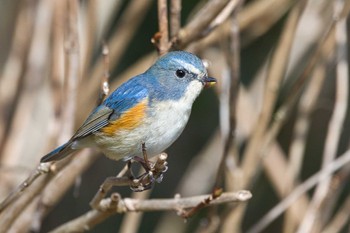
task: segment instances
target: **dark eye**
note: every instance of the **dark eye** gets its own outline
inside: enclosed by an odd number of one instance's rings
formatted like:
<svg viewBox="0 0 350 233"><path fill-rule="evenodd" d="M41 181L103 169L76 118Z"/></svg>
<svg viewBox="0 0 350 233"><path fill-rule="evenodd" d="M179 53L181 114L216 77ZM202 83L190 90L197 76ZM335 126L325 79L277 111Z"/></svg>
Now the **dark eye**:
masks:
<svg viewBox="0 0 350 233"><path fill-rule="evenodd" d="M184 70L180 69L176 71L176 76L180 78L183 78L186 74L186 72Z"/></svg>

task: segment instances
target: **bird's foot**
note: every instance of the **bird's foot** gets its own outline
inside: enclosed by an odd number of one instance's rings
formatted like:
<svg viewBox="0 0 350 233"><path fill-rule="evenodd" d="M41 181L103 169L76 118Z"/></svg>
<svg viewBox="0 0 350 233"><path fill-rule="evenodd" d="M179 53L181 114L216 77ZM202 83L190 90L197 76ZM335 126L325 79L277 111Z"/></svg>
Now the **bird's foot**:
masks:
<svg viewBox="0 0 350 233"><path fill-rule="evenodd" d="M142 158L136 157L133 159L138 162L139 162L144 169L145 169L145 173L141 175L135 179L133 179L133 183L130 187L133 191L138 192L147 190L153 187L155 182L159 183L163 180L163 175L167 170L168 169L166 160L168 156L164 153L163 153L158 156L158 160L154 163L148 162L150 161L145 162Z"/></svg>

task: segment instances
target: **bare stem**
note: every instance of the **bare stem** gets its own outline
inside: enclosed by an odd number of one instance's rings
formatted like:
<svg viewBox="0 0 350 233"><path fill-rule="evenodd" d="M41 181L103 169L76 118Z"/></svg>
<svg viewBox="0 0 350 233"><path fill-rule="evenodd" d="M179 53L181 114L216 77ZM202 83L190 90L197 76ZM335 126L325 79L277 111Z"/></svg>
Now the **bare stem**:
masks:
<svg viewBox="0 0 350 233"><path fill-rule="evenodd" d="M168 17L168 13L167 0L158 0L158 18L159 30L160 36L158 48L159 54L160 55L166 54L169 49L169 32Z"/></svg>
<svg viewBox="0 0 350 233"><path fill-rule="evenodd" d="M170 34L171 38L175 36L179 31L181 27L181 17L182 1L180 0L171 0L170 17Z"/></svg>
<svg viewBox="0 0 350 233"><path fill-rule="evenodd" d="M112 194L111 198L103 199L100 205L100 209L104 209L105 211L92 210L73 220L64 224L52 231L52 233L71 232L78 232L93 228L93 227L107 218L115 214L119 214L129 212L152 211L169 211L175 210L180 211L187 208L192 208L194 207L204 200L210 197L210 195L206 195L183 198L162 199L144 200L133 199L127 198L121 199L119 195ZM209 206L227 203L238 202L244 202L250 199L252 196L249 191L242 190L236 192L224 193L219 197L213 200L208 204Z"/></svg>

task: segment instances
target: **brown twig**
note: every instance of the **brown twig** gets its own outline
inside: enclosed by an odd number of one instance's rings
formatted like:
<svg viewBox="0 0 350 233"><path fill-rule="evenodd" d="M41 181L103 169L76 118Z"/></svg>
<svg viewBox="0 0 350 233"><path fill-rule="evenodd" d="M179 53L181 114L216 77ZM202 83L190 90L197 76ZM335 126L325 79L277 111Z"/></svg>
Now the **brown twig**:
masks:
<svg viewBox="0 0 350 233"><path fill-rule="evenodd" d="M98 105L99 105L103 102L105 98L109 93L110 90L109 85L110 72L109 71L110 63L109 54L109 50L108 45L104 42L103 41L102 53L104 64L104 70L103 75L101 81L100 91L99 98L97 104Z"/></svg>
<svg viewBox="0 0 350 233"><path fill-rule="evenodd" d="M214 0L208 2L185 27L181 29L176 37L174 38L172 47L179 49L184 48L190 43L195 40L204 36L209 24L211 23L224 8L227 4L229 0Z"/></svg>
<svg viewBox="0 0 350 233"><path fill-rule="evenodd" d="M143 191L147 189L153 182L159 179L162 180L162 175L167 168L167 161L166 163L167 155L164 153L159 155L155 164L151 165L150 171L146 171L146 173L142 175L137 178L134 178L130 171L130 167L124 168L122 172L115 177L108 177L103 183L100 187L98 191L90 203L91 207L95 209L99 208L100 202L106 195L112 187L117 186L129 186L137 191ZM123 175L127 174L127 176Z"/></svg>
<svg viewBox="0 0 350 233"><path fill-rule="evenodd" d="M326 75L325 65L326 61L321 61L316 67L312 75L310 82L306 88L305 92L301 98L298 108L298 112L291 145L289 153L289 160L285 172L286 179L284 180L283 195L284 196L288 195L294 188L296 184L300 174L304 157L305 150L307 141L307 136L309 132L311 121L311 115L314 110L322 88ZM284 226L285 232L293 232L295 229L296 222L294 221L295 217L293 212L292 214L292 208L286 212L285 218L285 222Z"/></svg>
<svg viewBox="0 0 350 233"><path fill-rule="evenodd" d="M236 114L237 110L236 108L239 89L240 77L240 31L237 19L238 10L232 16L232 26L230 39L229 44L229 54L226 54L226 58L229 66L230 73L229 77L228 75L223 77L222 84L223 89L227 87L229 89L226 91L222 91L222 95L221 99L225 99L226 105L222 106L226 110L221 110L222 114L223 112L227 113L225 117L228 123L228 127L221 124L222 138L224 142L223 155L219 166L218 173L216 177L216 187L219 187L220 180L222 179L225 171L226 160L234 140L234 134L236 127ZM238 3L235 1L231 1L237 4L242 5L244 1L239 1ZM225 80L225 77L230 78Z"/></svg>
<svg viewBox="0 0 350 233"><path fill-rule="evenodd" d="M30 118L25 112L28 113L35 103L35 98L38 93L29 92L30 89L36 87L39 83L43 81L45 69L43 65L45 63L48 52L48 45L47 41L48 37L48 31L51 20L50 14L44 14L43 12L51 12L51 3L45 2L41 2L38 7L39 7L37 16L34 21L33 37L30 45L27 64L29 68L25 71L24 78L23 88L28 89L19 96L18 108L14 116L11 132L9 132L7 143L5 144L4 153L2 157L2 163L5 164L9 163L10 164L15 160L28 162L22 158L23 154L19 153L20 144L29 139L24 137L24 132L18 133L22 131L17 128L24 127L25 124L32 125L27 122ZM6 198L3 206L1 203L0 213L12 202L31 184L42 174L42 171L38 168L30 174L26 181L22 183L19 187ZM20 162L15 165L20 166ZM12 180L16 180L14 176ZM21 203L26 205L29 203ZM37 12L35 11L31 13ZM4 229L6 229L4 225Z"/></svg>
<svg viewBox="0 0 350 233"><path fill-rule="evenodd" d="M337 59L338 63L336 69L337 74L336 77L336 97L334 110L328 126L328 131L325 143L322 166L323 167L327 166L332 160L334 160L337 154L339 140L344 126L348 103L348 96L349 92L348 87L348 66L346 51L347 51L346 30L346 18L337 23L335 32L337 45ZM320 217L322 216L321 206L325 199L329 190L331 182L331 177L324 177L318 185L316 189L310 205L302 223L298 231L301 232L306 232L311 231L321 224L323 224L324 220ZM335 1L337 7L341 9L339 5L343 5L339 1ZM319 224L314 224L318 222L321 223ZM320 229L316 229L318 232Z"/></svg>
<svg viewBox="0 0 350 233"><path fill-rule="evenodd" d="M279 216L293 203L303 194L309 190L316 185L320 181L322 177L328 177L341 168L345 166L350 163L350 149L342 155L333 161L299 185L285 198L274 207L262 218L247 231L249 233L255 233L260 232L264 229Z"/></svg>
<svg viewBox="0 0 350 233"><path fill-rule="evenodd" d="M66 1L67 13L66 17L65 40L65 67L66 65L65 74L65 86L66 84L64 99L64 103L65 107L62 116L62 121L65 123L62 125L60 137L59 141L65 141L73 134L74 126L74 120L75 118L78 83L80 79L80 59L79 48L78 25L78 18L79 0Z"/></svg>
<svg viewBox="0 0 350 233"><path fill-rule="evenodd" d="M259 160L259 155L258 151L261 149L263 138L266 138L265 132L269 125L277 98L282 79L286 70L288 59L297 25L304 8L306 1L301 1L290 14L283 32L272 58L267 77L267 82L264 94L263 107L253 135L252 135L245 152L244 153L242 164L242 170L244 174L243 187L246 187L251 181L255 173Z"/></svg>
<svg viewBox="0 0 350 233"><path fill-rule="evenodd" d="M106 42L109 46L109 54L110 64L118 64L128 46L127 46L131 39L137 31L139 26L144 18L153 1L149 0L139 1L135 0L133 1L129 1L127 6L120 18L113 34ZM79 106L89 106L96 101L96 97L90 93L96 93L100 81L99 77L104 70L104 63L103 59L99 59L93 68L90 77L86 82L84 89L81 93L81 97L78 103ZM87 114L91 109L86 107L83 111ZM79 119L77 120L81 121L84 119Z"/></svg>
<svg viewBox="0 0 350 233"><path fill-rule="evenodd" d="M88 168L91 163L97 156L92 154L93 150L84 150L77 154L76 154L74 159L72 159L70 163L58 171L54 173L52 178L45 186L41 192L39 198L33 221L37 223L31 226L31 230L36 231L40 231L40 224L44 218L56 204L60 201L63 196L72 185L76 179L84 170Z"/></svg>
<svg viewBox="0 0 350 233"><path fill-rule="evenodd" d="M10 204L22 194L40 175L44 173L48 173L49 169L49 164L40 164L27 178L23 183L22 183L5 198L0 204L0 214L4 211L9 204Z"/></svg>
<svg viewBox="0 0 350 233"><path fill-rule="evenodd" d="M14 27L15 28L12 45L8 58L5 62L0 75L0 111L4 113L8 112L8 114L1 114L0 119L0 157L4 148L6 139L5 136L8 132L12 123L13 115L15 112L17 102L20 95L21 85L20 85L23 80L23 76L21 76L28 53L32 37L28 37L33 29L33 21L28 21L27 18L29 15L34 13L33 8L26 6L28 5L21 4ZM8 106L13 108L8 110Z"/></svg>
<svg viewBox="0 0 350 233"><path fill-rule="evenodd" d="M177 35L181 27L181 17L182 1L180 0L171 0L170 15L170 37L172 38Z"/></svg>
<svg viewBox="0 0 350 233"><path fill-rule="evenodd" d="M127 212L126 214L125 212L120 228L119 233L135 233L139 230L142 219L144 212ZM141 192L133 192L131 196L132 199L143 200L149 199L150 196L153 190L152 189Z"/></svg>
<svg viewBox="0 0 350 233"><path fill-rule="evenodd" d="M161 55L166 54L169 49L169 44L170 46L169 39L169 32L168 15L168 11L167 0L158 0L158 16L159 32L160 36L159 40L159 44L157 48L160 56Z"/></svg>
<svg viewBox="0 0 350 233"><path fill-rule="evenodd" d="M238 15L241 10L241 8L243 5L244 4L244 0L230 0L226 6L225 7L210 24L206 30L205 34L207 34L215 29L219 26L223 24L230 16L235 10L235 20L238 21L234 23L239 27L238 19ZM230 35L232 35L232 26L229 34Z"/></svg>
<svg viewBox="0 0 350 233"><path fill-rule="evenodd" d="M241 47L247 47L253 41L261 36L271 29L288 11L294 3L294 1L288 0L261 0L247 3L243 9L239 12L238 18L239 26L241 30ZM204 49L211 46L211 45L219 43L222 39L227 37L230 33L231 28L231 24L229 20L227 20L218 27L213 29L213 33L211 33L201 40L192 45L191 51L195 53ZM277 11L274 9L280 9ZM263 24L260 22L264 22Z"/></svg>
<svg viewBox="0 0 350 233"><path fill-rule="evenodd" d="M188 210L180 209L180 211L178 213L182 218L187 219L191 217L202 209L206 207L214 200L218 198L222 195L223 191L221 188L214 188L214 189L211 195L208 197L204 199L198 204L192 208Z"/></svg>
<svg viewBox="0 0 350 233"><path fill-rule="evenodd" d="M162 199L144 200L131 199L129 198L121 199L114 195L111 198L103 199L100 205L100 209L104 209L105 211L92 210L73 220L64 224L52 231L52 233L83 231L83 230L90 229L107 218L115 214L130 212L147 211L163 211L184 209L188 208L192 208L210 196L211 195L206 195L183 198ZM245 202L251 198L250 191L240 191L228 193L224 193L218 198L211 201L208 206L234 202Z"/></svg>
<svg viewBox="0 0 350 233"><path fill-rule="evenodd" d="M337 213L335 214L334 215L333 219L331 219L330 223L326 225L326 226L322 232L323 233L328 233L341 232L341 231L347 223L349 219L350 215L350 197L347 197L343 204L341 206Z"/></svg>

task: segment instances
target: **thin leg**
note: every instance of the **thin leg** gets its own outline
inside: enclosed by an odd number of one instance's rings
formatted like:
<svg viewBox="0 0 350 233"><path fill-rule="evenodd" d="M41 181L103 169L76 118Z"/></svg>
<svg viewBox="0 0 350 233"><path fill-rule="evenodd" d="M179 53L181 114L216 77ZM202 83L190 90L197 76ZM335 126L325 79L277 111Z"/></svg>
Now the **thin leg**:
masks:
<svg viewBox="0 0 350 233"><path fill-rule="evenodd" d="M142 151L144 159L144 163L145 162L148 169L149 172L151 170L150 163L148 159L148 157L145 143L142 143ZM147 169L146 170L147 172Z"/></svg>

